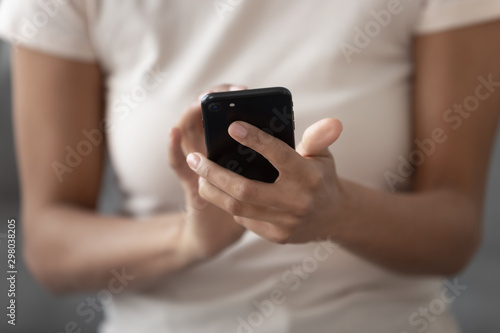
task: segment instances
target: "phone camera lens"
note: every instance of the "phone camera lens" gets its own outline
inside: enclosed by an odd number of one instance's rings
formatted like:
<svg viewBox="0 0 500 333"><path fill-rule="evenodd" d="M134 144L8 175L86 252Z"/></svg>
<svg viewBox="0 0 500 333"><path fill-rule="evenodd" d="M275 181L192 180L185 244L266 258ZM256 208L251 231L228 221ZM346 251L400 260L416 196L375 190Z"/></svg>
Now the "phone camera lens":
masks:
<svg viewBox="0 0 500 333"><path fill-rule="evenodd" d="M219 103L211 103L209 106L209 110L215 112L219 111L221 108Z"/></svg>

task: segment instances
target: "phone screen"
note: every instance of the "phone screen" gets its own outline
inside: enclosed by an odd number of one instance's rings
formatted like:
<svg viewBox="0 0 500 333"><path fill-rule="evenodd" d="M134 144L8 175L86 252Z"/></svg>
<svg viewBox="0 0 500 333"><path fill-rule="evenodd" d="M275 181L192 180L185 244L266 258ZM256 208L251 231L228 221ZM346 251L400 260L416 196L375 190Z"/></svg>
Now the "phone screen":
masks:
<svg viewBox="0 0 500 333"><path fill-rule="evenodd" d="M202 101L203 124L208 155L209 159L226 168L250 179L271 183L277 179L279 173L267 159L252 149L242 145L230 137L228 133L228 126L235 121L244 121L257 127L287 143L290 147L295 148L294 133L294 119L292 97L290 91L285 88L278 87L274 88L268 88L226 92L207 94Z"/></svg>

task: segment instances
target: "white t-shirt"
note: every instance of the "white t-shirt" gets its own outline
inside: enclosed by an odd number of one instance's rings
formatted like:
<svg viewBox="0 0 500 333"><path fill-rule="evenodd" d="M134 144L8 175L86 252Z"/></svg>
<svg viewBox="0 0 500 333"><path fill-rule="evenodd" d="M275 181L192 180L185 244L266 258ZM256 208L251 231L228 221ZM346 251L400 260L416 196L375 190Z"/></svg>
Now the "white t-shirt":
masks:
<svg viewBox="0 0 500 333"><path fill-rule="evenodd" d="M310 124L325 117L337 117L343 122L344 132L332 149L340 176L376 189L390 190L385 175L388 171L396 172L400 156L408 156L411 145L410 119L412 62L411 55L412 38L416 35L443 31L500 18L500 0L307 0L224 0L208 1L180 0L44 0L4 0L0 9L0 35L17 44L61 57L99 63L106 74L109 153L124 196L123 211L138 218L169 210L178 210L182 205L182 191L177 178L167 163L168 132L197 92L219 83L239 83L250 87L285 86L293 93L297 142ZM331 244L275 245L248 231L239 242L214 259L166 278L164 284L147 295L125 291L106 304L106 318L100 329L105 333L150 332L222 333L227 332L294 332L457 332L454 323L444 306L453 294L453 288L442 284L439 278L401 277ZM432 320L420 312L420 308L428 309Z"/></svg>

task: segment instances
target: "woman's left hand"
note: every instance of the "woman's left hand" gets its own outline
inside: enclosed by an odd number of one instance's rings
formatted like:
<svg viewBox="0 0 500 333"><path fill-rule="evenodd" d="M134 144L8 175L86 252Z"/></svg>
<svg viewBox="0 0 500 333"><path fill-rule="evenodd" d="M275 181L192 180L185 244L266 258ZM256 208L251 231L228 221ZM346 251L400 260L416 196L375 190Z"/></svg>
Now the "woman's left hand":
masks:
<svg viewBox="0 0 500 333"><path fill-rule="evenodd" d="M236 222L264 238L277 243L301 243L328 239L331 234L332 228L342 206L344 195L337 176L333 157L327 148L336 141L343 129L339 120L328 118L315 123L305 131L302 142L295 150L282 141L247 123L235 121L228 129L230 136L243 145L252 148L270 161L279 172L279 178L272 184L251 180L224 168L209 160L201 153L188 154L187 163L200 177L199 193L203 198L233 215Z"/></svg>

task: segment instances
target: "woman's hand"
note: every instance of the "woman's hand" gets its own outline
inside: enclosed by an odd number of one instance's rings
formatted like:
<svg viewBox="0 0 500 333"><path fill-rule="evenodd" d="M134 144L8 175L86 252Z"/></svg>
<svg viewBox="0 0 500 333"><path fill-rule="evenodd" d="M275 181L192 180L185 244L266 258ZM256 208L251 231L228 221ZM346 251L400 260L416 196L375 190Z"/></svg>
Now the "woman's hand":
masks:
<svg viewBox="0 0 500 333"><path fill-rule="evenodd" d="M201 97L208 93L231 90L242 90L246 87L227 85L220 85L200 95L198 99L192 102L188 109L183 115L178 125L170 131L169 157L170 165L175 171L179 177L184 191L187 212L182 234L183 239L181 243L186 251L196 259L203 259L215 255L238 240L243 233L245 229L236 223L231 215L200 197L198 190L199 176L189 168L186 162L186 155L194 151L206 153L200 101Z"/></svg>
<svg viewBox="0 0 500 333"><path fill-rule="evenodd" d="M209 160L200 152L190 154L187 159L189 166L201 177L199 193L202 198L223 209L234 217L235 221L264 238L277 243L299 243L329 238L332 228L343 202L343 194L335 170L334 160L328 149L338 138L342 130L340 121L333 119L324 119L309 127L304 134L302 143L298 147L296 151L282 141L247 123L235 122L229 128L230 136L243 145L252 148L270 161L279 172L279 178L272 184L250 180L226 169Z"/></svg>

